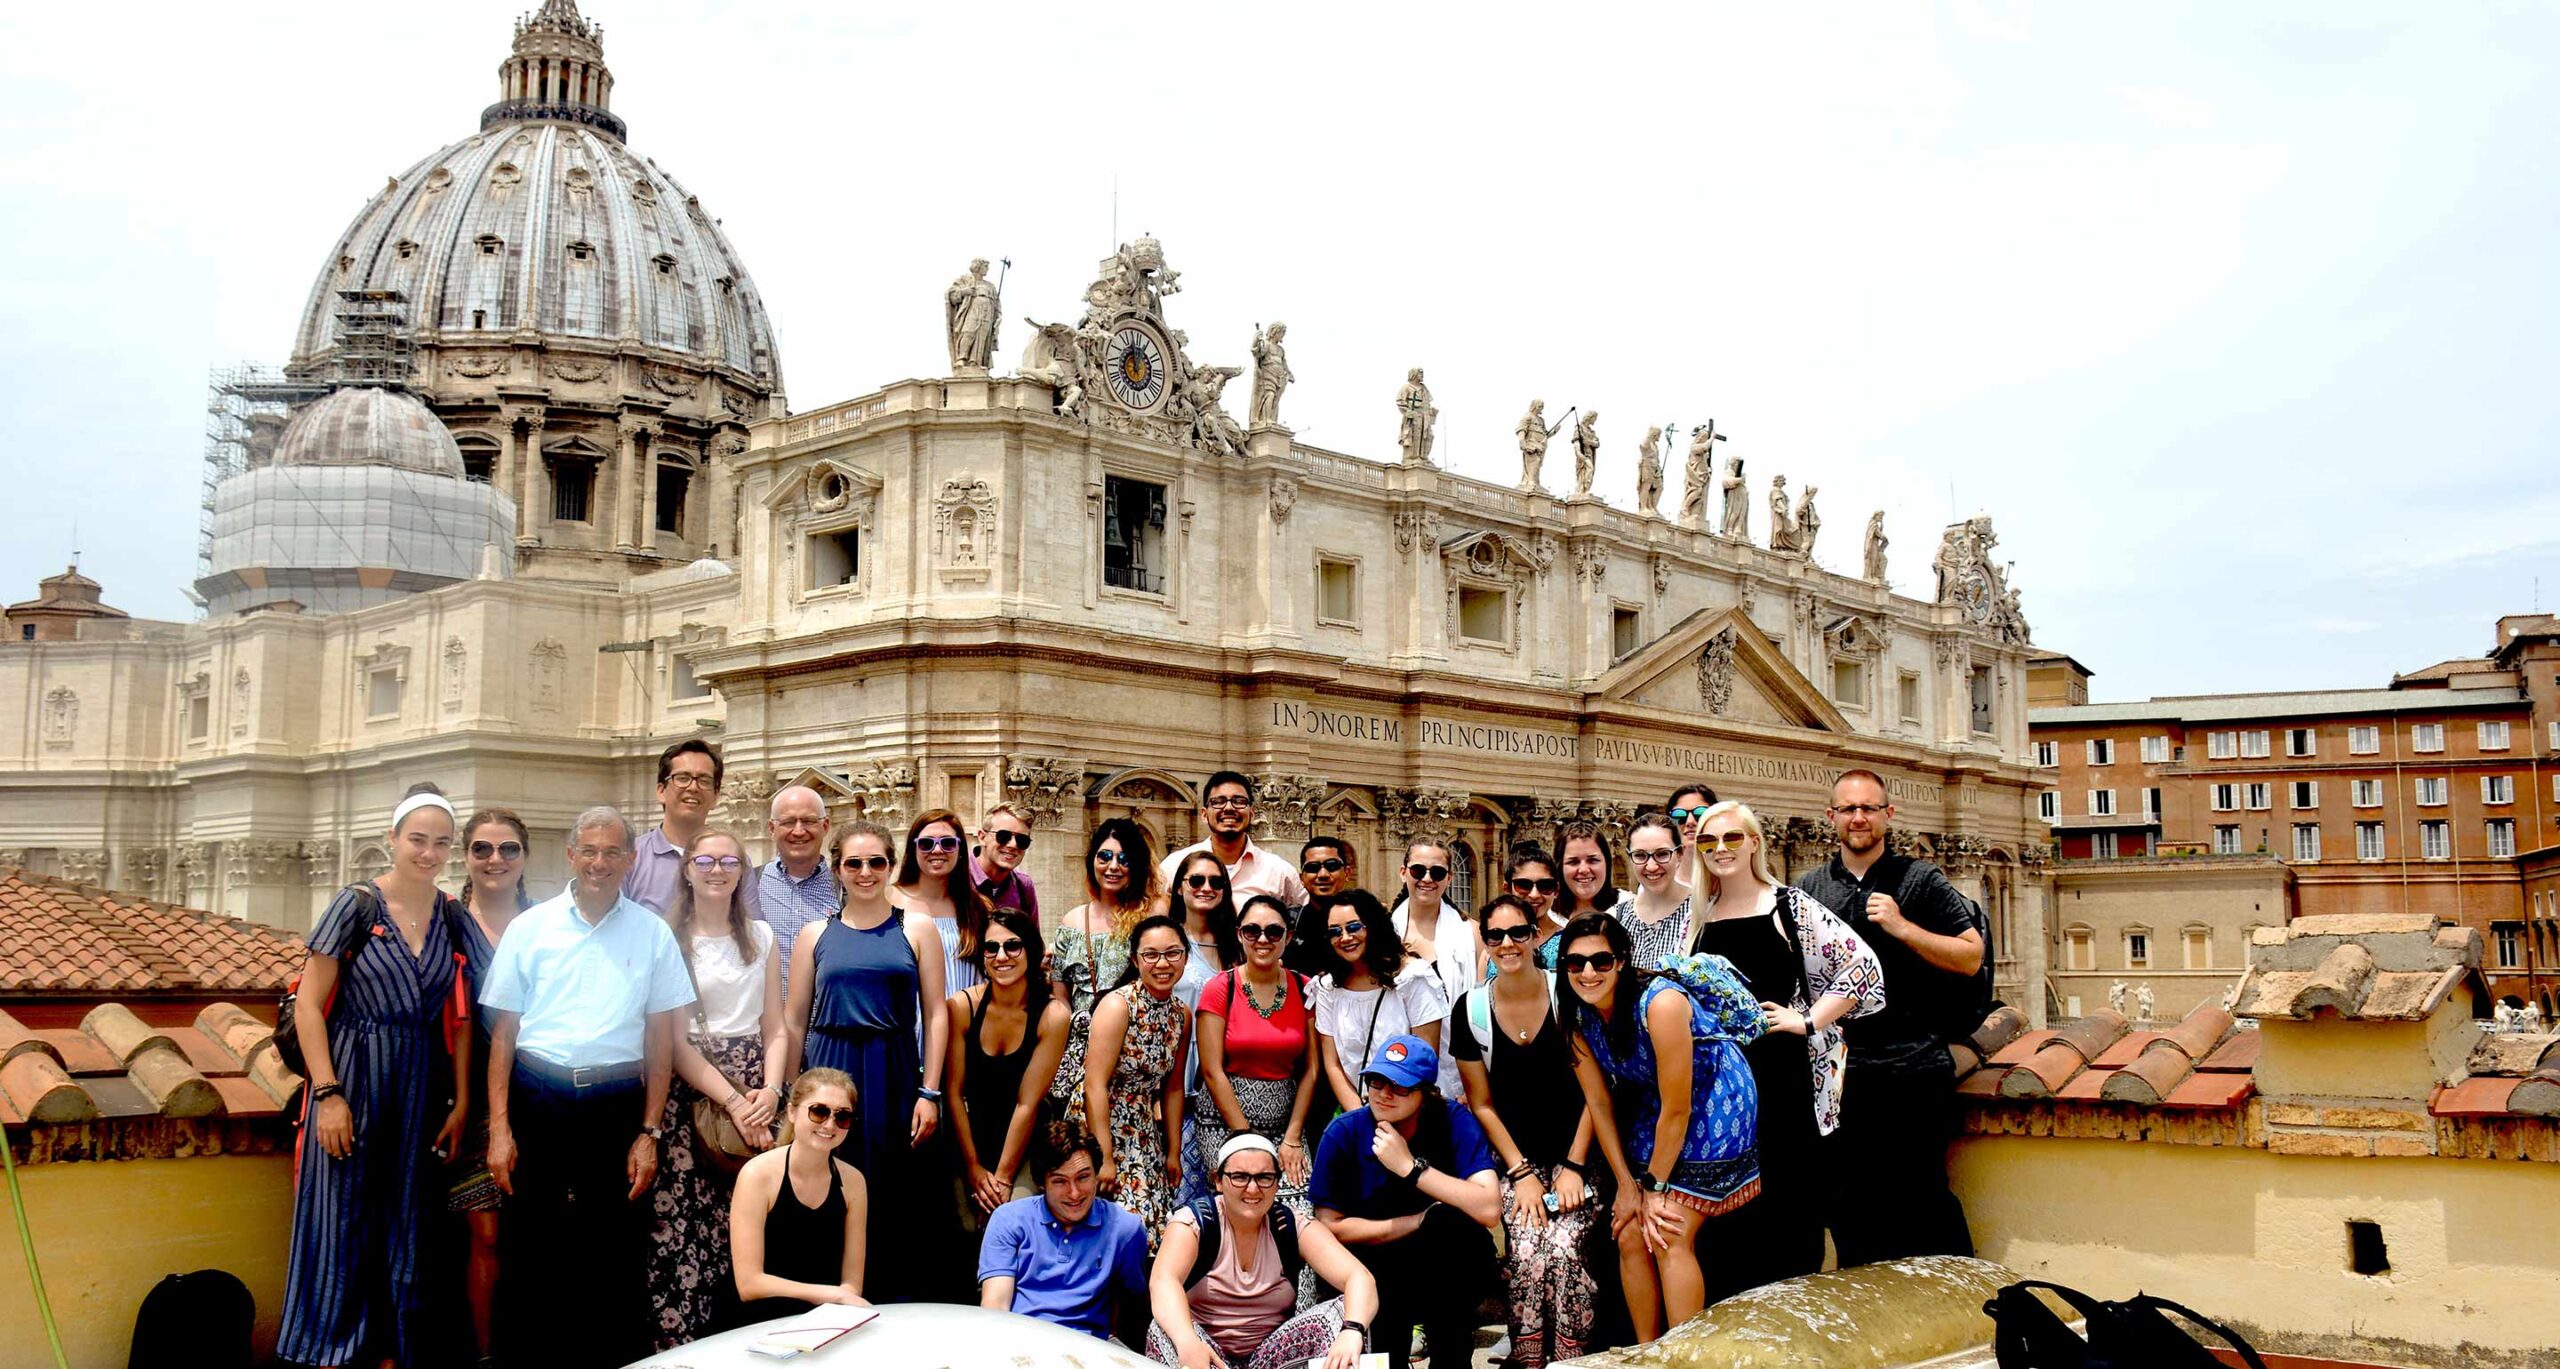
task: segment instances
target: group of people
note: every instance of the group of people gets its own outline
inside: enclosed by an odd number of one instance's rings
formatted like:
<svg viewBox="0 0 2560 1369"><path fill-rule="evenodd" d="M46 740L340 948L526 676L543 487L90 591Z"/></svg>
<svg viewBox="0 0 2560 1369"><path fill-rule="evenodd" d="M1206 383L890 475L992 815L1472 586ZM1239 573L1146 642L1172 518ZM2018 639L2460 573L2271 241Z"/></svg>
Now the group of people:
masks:
<svg viewBox="0 0 2560 1369"><path fill-rule="evenodd" d="M481 1362L623 1363L731 1326L828 1302L967 1300L1122 1339L1166 1365L1348 1369L1363 1352L1463 1364L1488 1294L1501 1295L1519 1369L1655 1336L1723 1296L1822 1267L1826 1231L1842 1265L1971 1248L1944 1166L1955 1119L1950 1042L1979 1022L1985 932L1977 910L1934 866L1886 851L1893 807L1877 775L1851 770L1832 790L1838 854L1785 885L1750 808L1687 785L1625 831L1627 889L1606 830L1580 821L1507 853L1501 889L1472 910L1451 903L1452 849L1426 837L1403 850L1391 901L1363 887L1352 846L1317 834L1292 862L1256 842L1253 782L1222 770L1203 786L1204 841L1160 856L1144 825L1110 817L1085 840L1083 902L1046 920L1024 863L1033 824L999 803L976 823L934 809L894 834L792 786L771 798L767 863L710 820L724 776L716 749L689 739L659 758L660 825L645 833L610 806L580 813L568 837L569 887L537 903L525 883L529 829L503 808L468 815L422 785L393 812L389 869L338 894L311 935L292 1022L308 1072L280 1360L313 1365L441 1363L460 1324ZM436 885L457 846L469 879L458 899Z"/></svg>

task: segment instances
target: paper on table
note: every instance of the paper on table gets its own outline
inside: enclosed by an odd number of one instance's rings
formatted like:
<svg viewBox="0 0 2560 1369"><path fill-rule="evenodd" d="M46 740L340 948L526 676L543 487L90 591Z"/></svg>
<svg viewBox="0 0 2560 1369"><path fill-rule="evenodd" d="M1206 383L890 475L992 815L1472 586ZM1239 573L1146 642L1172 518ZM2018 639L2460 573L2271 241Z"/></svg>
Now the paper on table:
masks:
<svg viewBox="0 0 2560 1369"><path fill-rule="evenodd" d="M1355 1363L1357 1369L1389 1369L1389 1356L1384 1352L1368 1352L1361 1355ZM1324 1369L1327 1362L1326 1357L1318 1356L1308 1360L1303 1369Z"/></svg>
<svg viewBox="0 0 2560 1369"><path fill-rule="evenodd" d="M763 1334L747 1346L749 1353L768 1358L791 1358L820 1348L877 1317L876 1308L828 1304L816 1307L807 1312L768 1323Z"/></svg>

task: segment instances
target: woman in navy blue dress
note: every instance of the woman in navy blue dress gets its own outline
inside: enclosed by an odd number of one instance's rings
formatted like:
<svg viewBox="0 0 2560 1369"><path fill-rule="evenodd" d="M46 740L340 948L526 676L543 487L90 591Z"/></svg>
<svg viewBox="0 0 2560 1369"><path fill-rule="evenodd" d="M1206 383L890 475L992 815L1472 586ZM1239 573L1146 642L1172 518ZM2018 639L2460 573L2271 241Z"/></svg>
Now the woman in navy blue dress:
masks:
<svg viewBox="0 0 2560 1369"><path fill-rule="evenodd" d="M837 829L829 849L845 900L836 916L804 927L795 939L785 1015L789 1057L797 1069L839 1069L853 1079L858 1120L837 1154L861 1171L874 1198L868 1213L873 1250L910 1248L931 1226L918 1199L928 1187L939 1193L939 1171L929 1177L918 1160L939 1126L941 1090L925 1083L942 1079L948 1015L942 1012L944 948L932 918L906 915L890 901L892 838L876 824L857 820ZM875 1266L875 1301L905 1301L932 1262L923 1258Z"/></svg>
<svg viewBox="0 0 2560 1369"><path fill-rule="evenodd" d="M457 980L486 962L488 948L469 914L435 887L457 836L455 815L440 796L422 792L403 801L393 816L391 867L374 881L340 891L313 932L297 998L297 1032L310 1068L307 1120L297 1158L296 1203L276 1356L304 1365L422 1364L430 1339L418 1281L422 1225L443 1197L442 1162L465 1140L470 1035L450 1033Z"/></svg>

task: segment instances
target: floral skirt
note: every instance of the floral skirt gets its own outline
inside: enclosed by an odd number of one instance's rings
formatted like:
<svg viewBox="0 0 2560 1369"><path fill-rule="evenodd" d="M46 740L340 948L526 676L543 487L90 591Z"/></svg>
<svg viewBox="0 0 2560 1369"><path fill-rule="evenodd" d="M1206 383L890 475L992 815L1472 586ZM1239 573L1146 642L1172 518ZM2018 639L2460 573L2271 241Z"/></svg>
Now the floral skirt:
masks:
<svg viewBox="0 0 2560 1369"><path fill-rule="evenodd" d="M1311 1361L1321 1362L1341 1333L1346 1314L1344 1300L1336 1298L1298 1313L1275 1330L1246 1360L1233 1359L1220 1352L1206 1330L1195 1323L1194 1334L1210 1344L1217 1361L1235 1369L1295 1369ZM1161 1324L1150 1321L1145 1352L1154 1363L1179 1367L1183 1361Z"/></svg>
<svg viewBox="0 0 2560 1369"><path fill-rule="evenodd" d="M716 1329L725 1310L736 1306L728 1224L729 1176L703 1166L696 1155L692 1111L701 1094L678 1076L669 1090L658 1174L653 1194L649 1276L656 1348L663 1350L691 1342ZM764 1078L764 1042L753 1034L730 1037L693 1037L692 1044L722 1075L743 1086L759 1086Z"/></svg>
<svg viewBox="0 0 2560 1369"><path fill-rule="evenodd" d="M1609 1211L1597 1190L1589 1191L1582 1205L1570 1213L1549 1213L1543 1225L1531 1226L1519 1205L1516 1185L1506 1178L1501 1185L1507 1252L1504 1269L1507 1286L1513 1365L1520 1369L1542 1369L1547 1363L1579 1357L1588 1350L1596 1315L1598 1288L1586 1256L1595 1226L1602 1231ZM1542 1187L1553 1184L1554 1169L1539 1170Z"/></svg>

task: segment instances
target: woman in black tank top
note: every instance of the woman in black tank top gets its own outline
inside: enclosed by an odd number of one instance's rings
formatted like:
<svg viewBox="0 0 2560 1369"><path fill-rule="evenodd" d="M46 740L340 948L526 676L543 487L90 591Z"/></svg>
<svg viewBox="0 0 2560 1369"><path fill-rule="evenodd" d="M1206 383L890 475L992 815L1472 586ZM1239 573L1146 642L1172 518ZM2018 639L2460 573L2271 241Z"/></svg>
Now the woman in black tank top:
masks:
<svg viewBox="0 0 2560 1369"><path fill-rule="evenodd" d="M869 1195L862 1175L834 1154L856 1121L852 1080L839 1070L819 1068L805 1071L795 1081L784 1118L786 1143L751 1159L740 1171L732 1197L731 1232L736 1285L747 1321L765 1320L806 1310L821 1303L867 1306L862 1291L865 1258L864 1234Z"/></svg>
<svg viewBox="0 0 2560 1369"><path fill-rule="evenodd" d="M958 1047L950 1052L944 1092L949 1106L957 1109L950 1130L955 1148L955 1204L963 1231L976 1232L994 1207L1031 1189L1021 1178L1034 1124L1067 1045L1071 1014L1063 997L1053 996L1043 968L1044 946L1036 921L1016 909L996 908L970 959L985 981L946 1000L947 1019ZM969 1268L958 1275L964 1283L975 1268L975 1241L960 1251Z"/></svg>

